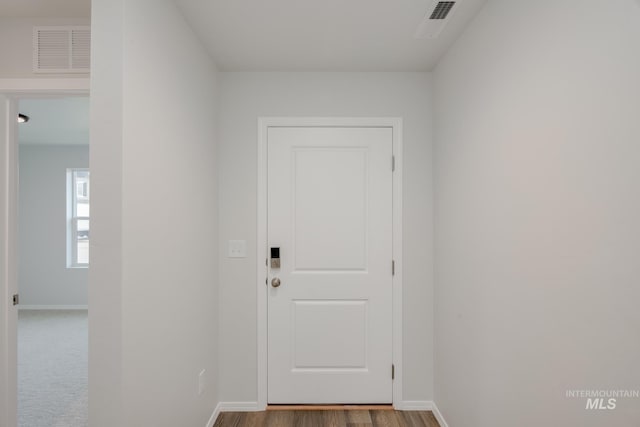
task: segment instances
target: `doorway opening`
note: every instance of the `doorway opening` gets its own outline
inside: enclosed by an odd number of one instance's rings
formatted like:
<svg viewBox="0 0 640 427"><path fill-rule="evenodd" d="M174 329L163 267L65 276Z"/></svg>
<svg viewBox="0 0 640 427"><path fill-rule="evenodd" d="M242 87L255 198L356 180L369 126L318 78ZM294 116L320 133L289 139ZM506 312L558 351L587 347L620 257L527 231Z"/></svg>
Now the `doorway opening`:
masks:
<svg viewBox="0 0 640 427"><path fill-rule="evenodd" d="M259 119L258 158L258 237L257 241L258 389L257 410L263 410L270 403L392 403L400 406L402 398L402 120L397 118L263 118ZM279 386L273 384L275 372L286 372L296 384L297 389L310 389L320 384L327 392L321 395L310 393L301 402L287 395L279 396ZM362 393L354 392L333 402L327 391L336 388L333 379L342 376L362 379ZM276 337L274 343L288 340L281 348L282 354L272 354L274 330L270 326L277 318L286 332ZM308 338L317 338L325 344L348 343L349 352L315 350L318 340ZM344 184L319 185L323 169L326 174L342 173ZM343 331L340 325L345 325L355 339L335 340L327 330ZM344 247L331 252L331 233L336 237L348 234ZM282 208L284 217L279 230L272 229L274 222L272 216L275 208ZM296 291L306 287L309 292L303 296L281 292L284 287L296 283ZM309 195L317 191L327 196L326 201L335 200L336 204L324 205ZM378 393L369 395L368 381L374 377ZM371 294L364 294L379 280L389 287L380 286ZM275 136L281 149L273 151L270 145ZM286 160L282 163L271 163L275 155ZM334 288L341 295L325 294L328 288ZM375 355L380 349L389 355L379 359ZM372 252L383 254L373 264ZM277 193L276 184L286 187L282 194ZM390 297L388 308L378 302ZM320 224L328 231L321 233L315 225ZM374 211L359 211L371 208L370 202L375 204ZM379 329L379 321L391 323ZM380 214L379 209L388 209L388 214ZM383 186L383 193L377 193L377 186ZM279 201L273 202L274 190ZM296 234L306 230L306 237ZM363 221L353 219L359 214ZM311 282L302 284L303 277Z"/></svg>
<svg viewBox="0 0 640 427"><path fill-rule="evenodd" d="M61 97L21 97L16 100L17 111L23 117L17 129L18 161L18 197L16 250L18 254L17 283L19 297L17 331L17 426L32 427L58 425L81 427L88 425L88 282L90 223L89 123L89 97L65 96Z"/></svg>

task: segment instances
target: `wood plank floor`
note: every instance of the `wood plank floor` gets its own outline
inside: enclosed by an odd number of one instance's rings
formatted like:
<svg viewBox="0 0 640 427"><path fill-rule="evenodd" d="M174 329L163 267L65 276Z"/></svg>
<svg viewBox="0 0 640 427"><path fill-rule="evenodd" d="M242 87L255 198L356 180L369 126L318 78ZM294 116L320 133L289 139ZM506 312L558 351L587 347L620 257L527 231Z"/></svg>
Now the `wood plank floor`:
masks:
<svg viewBox="0 0 640 427"><path fill-rule="evenodd" d="M270 410L259 412L224 412L219 415L213 427L345 427L440 427L431 411L405 411L383 410Z"/></svg>

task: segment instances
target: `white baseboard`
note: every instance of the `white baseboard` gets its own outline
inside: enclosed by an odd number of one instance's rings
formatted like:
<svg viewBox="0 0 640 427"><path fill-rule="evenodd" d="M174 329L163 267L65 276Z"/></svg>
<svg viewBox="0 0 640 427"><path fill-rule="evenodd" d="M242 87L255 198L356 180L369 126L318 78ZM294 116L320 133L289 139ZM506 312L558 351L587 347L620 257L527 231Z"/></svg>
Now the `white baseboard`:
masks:
<svg viewBox="0 0 640 427"><path fill-rule="evenodd" d="M205 427L212 427L215 423L215 422L221 411L221 403L219 402L216 406L210 418Z"/></svg>
<svg viewBox="0 0 640 427"><path fill-rule="evenodd" d="M20 310L88 310L88 305L19 305L18 308Z"/></svg>
<svg viewBox="0 0 640 427"><path fill-rule="evenodd" d="M252 412L264 410L259 408L257 402L220 402L219 407L220 405L220 412Z"/></svg>
<svg viewBox="0 0 640 427"><path fill-rule="evenodd" d="M440 425L440 427L448 427L448 425L446 421L440 412L435 402L432 402L432 409L431 409L434 416Z"/></svg>
<svg viewBox="0 0 640 427"><path fill-rule="evenodd" d="M394 409L404 411L427 411L432 409L433 403L432 401L401 401L401 402L394 404Z"/></svg>
<svg viewBox="0 0 640 427"><path fill-rule="evenodd" d="M441 427L449 427L446 421L440 412L435 402L431 401L403 401L398 404L394 405L395 410L410 411L431 411Z"/></svg>

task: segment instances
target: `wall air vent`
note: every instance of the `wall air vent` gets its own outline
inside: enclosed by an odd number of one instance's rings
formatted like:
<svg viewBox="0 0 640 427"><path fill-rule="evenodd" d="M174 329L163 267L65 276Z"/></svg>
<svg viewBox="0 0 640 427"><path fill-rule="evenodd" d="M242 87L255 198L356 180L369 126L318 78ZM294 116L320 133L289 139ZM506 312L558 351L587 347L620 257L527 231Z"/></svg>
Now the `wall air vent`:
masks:
<svg viewBox="0 0 640 427"><path fill-rule="evenodd" d="M442 31L449 21L455 10L457 5L460 1L438 1L436 0L432 2L431 6L422 21L418 26L414 34L414 37L419 39L430 38L436 38Z"/></svg>
<svg viewBox="0 0 640 427"><path fill-rule="evenodd" d="M33 69L35 73L88 73L90 68L90 26L48 26L46 27L34 27L33 34Z"/></svg>

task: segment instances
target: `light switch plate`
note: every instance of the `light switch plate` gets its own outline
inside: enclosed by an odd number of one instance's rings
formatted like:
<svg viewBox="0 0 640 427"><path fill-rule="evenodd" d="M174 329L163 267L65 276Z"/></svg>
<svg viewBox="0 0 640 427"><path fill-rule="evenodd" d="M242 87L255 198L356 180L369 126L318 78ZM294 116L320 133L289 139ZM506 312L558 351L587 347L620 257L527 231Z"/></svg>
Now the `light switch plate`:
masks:
<svg viewBox="0 0 640 427"><path fill-rule="evenodd" d="M246 258L246 240L229 240L228 247L228 258Z"/></svg>

